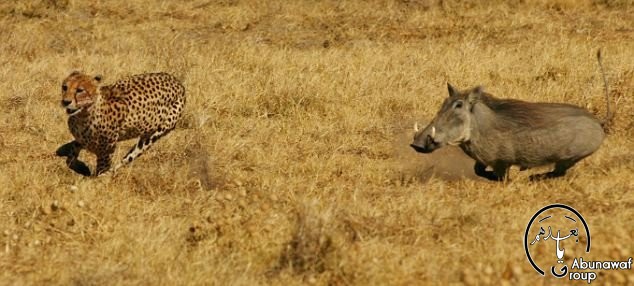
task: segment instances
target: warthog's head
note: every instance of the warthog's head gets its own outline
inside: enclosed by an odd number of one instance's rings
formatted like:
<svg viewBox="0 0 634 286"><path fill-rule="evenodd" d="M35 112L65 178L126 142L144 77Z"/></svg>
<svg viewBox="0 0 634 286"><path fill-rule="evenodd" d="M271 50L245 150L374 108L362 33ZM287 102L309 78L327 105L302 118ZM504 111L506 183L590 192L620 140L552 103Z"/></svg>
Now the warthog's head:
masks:
<svg viewBox="0 0 634 286"><path fill-rule="evenodd" d="M83 110L88 108L94 103L98 86L101 80L101 76L99 75L92 77L74 70L63 82L61 90L62 90L62 96L61 105L65 108L68 115L72 116L77 114Z"/></svg>
<svg viewBox="0 0 634 286"><path fill-rule="evenodd" d="M418 152L425 153L429 153L448 144L456 146L468 141L471 135L471 124L473 116L472 111L474 104L478 100L482 93L482 88L478 87L462 92L458 91L448 83L449 97L445 99L435 118L431 122L428 126L419 131L418 124L415 124L415 134L413 143L410 146Z"/></svg>

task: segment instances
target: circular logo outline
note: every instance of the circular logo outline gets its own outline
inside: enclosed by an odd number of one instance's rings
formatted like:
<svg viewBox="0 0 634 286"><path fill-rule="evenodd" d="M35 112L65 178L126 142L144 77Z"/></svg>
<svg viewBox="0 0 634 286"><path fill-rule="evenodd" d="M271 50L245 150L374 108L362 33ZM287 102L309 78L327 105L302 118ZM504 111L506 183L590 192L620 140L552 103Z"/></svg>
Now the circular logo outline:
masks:
<svg viewBox="0 0 634 286"><path fill-rule="evenodd" d="M585 220L578 211L571 207L567 205L556 203L558 204L552 204L544 207L534 214L527 225L525 232L524 239L524 245L526 256L528 260L536 271L543 276L545 275L544 271L539 268L533 260L530 254L528 247L528 233L531 226L534 220L542 213L550 209L555 208L562 208L572 212L580 219L584 226L587 237L586 253L590 253L591 240L589 228Z"/></svg>

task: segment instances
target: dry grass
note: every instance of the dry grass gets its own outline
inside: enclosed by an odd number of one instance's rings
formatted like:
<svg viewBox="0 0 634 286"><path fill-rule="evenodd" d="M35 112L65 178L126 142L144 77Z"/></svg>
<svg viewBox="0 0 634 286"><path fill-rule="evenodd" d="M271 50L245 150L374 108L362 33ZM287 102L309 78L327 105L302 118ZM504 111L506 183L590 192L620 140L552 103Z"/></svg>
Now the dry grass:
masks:
<svg viewBox="0 0 634 286"><path fill-rule="evenodd" d="M298 285L306 283L342 285L488 283L534 284L558 282L539 277L527 263L522 247L522 233L533 212L545 205L556 202L571 204L585 216L592 230L593 250L588 258L617 259L634 255L634 152L634 9L631 1L436 1L432 0L388 1L114 1L42 0L0 3L0 109L0 284L76 284L80 285L269 284ZM612 99L621 97L613 131L597 153L576 165L565 178L530 184L527 172L512 171L508 183L492 183L474 179L455 180L455 170L471 178L469 160L453 149L426 156L409 150L413 121L429 121L446 93L446 80L462 88L482 84L494 95L534 101L568 102L585 106L602 117L606 110L594 52L603 46ZM106 83L136 72L167 71L183 79L189 93L186 114L179 128L114 177L92 179L73 174L53 151L71 139L59 101L60 81L73 69L103 74ZM604 283L634 283L632 273L612 271L599 278ZM133 142L126 142L118 152L119 158ZM81 155L94 167L92 154Z"/></svg>

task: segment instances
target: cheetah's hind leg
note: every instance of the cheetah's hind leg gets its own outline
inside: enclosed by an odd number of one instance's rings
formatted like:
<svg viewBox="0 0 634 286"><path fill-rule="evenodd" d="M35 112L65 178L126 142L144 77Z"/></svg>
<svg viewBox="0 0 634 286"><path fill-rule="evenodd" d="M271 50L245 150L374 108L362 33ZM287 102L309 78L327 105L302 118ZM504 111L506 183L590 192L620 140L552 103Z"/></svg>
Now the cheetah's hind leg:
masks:
<svg viewBox="0 0 634 286"><path fill-rule="evenodd" d="M121 162L114 167L114 171L126 164L131 162L138 157L159 139L173 129L166 129L160 128L153 133L143 135L139 140L137 144L132 148L122 160Z"/></svg>
<svg viewBox="0 0 634 286"><path fill-rule="evenodd" d="M83 162L78 159L79 154L83 147L81 144L76 141L72 141L59 147L56 151L56 155L62 157L66 157L66 163L69 168L74 171L84 176L90 176L91 173L89 167Z"/></svg>

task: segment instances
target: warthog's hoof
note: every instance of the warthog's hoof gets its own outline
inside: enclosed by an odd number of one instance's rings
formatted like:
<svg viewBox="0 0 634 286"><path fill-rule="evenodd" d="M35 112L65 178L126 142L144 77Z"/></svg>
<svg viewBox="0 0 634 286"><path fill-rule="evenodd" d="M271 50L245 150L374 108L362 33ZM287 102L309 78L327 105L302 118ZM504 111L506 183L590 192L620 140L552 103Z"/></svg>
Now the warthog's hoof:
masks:
<svg viewBox="0 0 634 286"><path fill-rule="evenodd" d="M487 171L486 169L486 165L483 164L479 162L476 162L474 166L474 170L475 174L491 181L503 181L505 177L505 173L501 176L499 175L493 171Z"/></svg>

